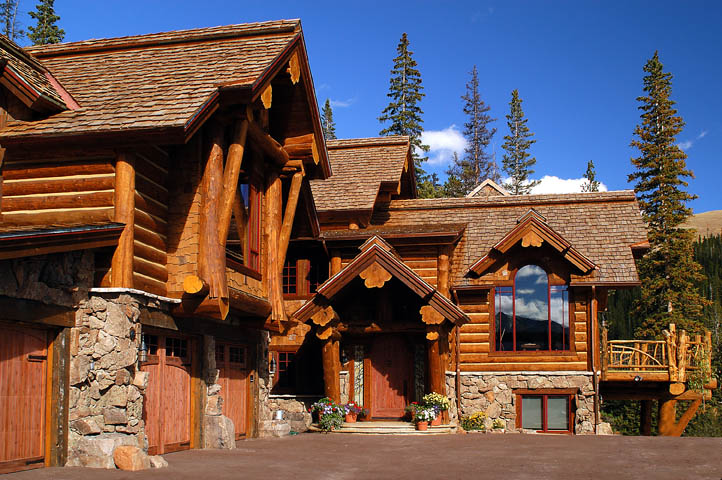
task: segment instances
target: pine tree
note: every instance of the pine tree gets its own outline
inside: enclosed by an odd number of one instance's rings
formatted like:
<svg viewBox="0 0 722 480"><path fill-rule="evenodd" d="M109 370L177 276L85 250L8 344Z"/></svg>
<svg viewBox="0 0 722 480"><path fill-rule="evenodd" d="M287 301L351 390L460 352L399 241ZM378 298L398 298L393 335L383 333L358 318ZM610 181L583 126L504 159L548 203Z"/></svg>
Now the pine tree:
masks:
<svg viewBox="0 0 722 480"><path fill-rule="evenodd" d="M491 108L480 98L478 72L475 65L470 73L471 79L466 85L466 93L461 97L464 102L463 112L468 117L464 125L464 134L467 144L464 157L461 161L455 160L447 172L449 176L453 176L463 184L463 196L487 178L497 182L500 178L498 167L493 156L486 151L497 129L487 127L490 123L496 120L487 113Z"/></svg>
<svg viewBox="0 0 722 480"><path fill-rule="evenodd" d="M40 0L36 7L36 11L29 12L29 15L36 20L36 27L30 26L28 37L33 43L33 45L41 45L54 44L62 42L65 34L64 30L59 28L55 23L61 18L54 12L54 0Z"/></svg>
<svg viewBox="0 0 722 480"><path fill-rule="evenodd" d="M504 188L514 195L529 194L534 186L541 182L538 180L529 180L529 176L535 172L531 168L537 160L528 153L530 146L537 141L529 139L534 135L526 125L527 120L524 116L521 105L522 101L519 97L518 90L514 89L510 103L510 112L506 117L510 134L504 137L505 143L501 146L506 152L503 157L503 168L510 178L509 182L504 184Z"/></svg>
<svg viewBox="0 0 722 480"><path fill-rule="evenodd" d="M21 28L17 16L18 14L19 0L0 0L0 23L2 24L3 34L12 41L16 41L23 36L25 32Z"/></svg>
<svg viewBox="0 0 722 480"><path fill-rule="evenodd" d="M390 122L388 126L380 131L379 135L404 135L409 136L415 162L417 181L419 192L430 192L438 186L435 180L426 175L421 165L428 158L419 156L419 152L429 152L429 147L421 142L422 125L423 121L421 117L423 113L419 105L424 96L421 76L416 63L412 56L413 52L409 50L409 41L406 33L403 33L397 48L398 56L393 60L394 64L391 74L389 91L387 95L391 100L378 119L381 123Z"/></svg>
<svg viewBox="0 0 722 480"><path fill-rule="evenodd" d="M329 99L326 99L322 112L321 121L323 133L326 140L336 139L335 124L333 118L333 114Z"/></svg>
<svg viewBox="0 0 722 480"><path fill-rule="evenodd" d="M644 67L643 96L638 97L641 122L634 130L635 138L630 145L639 149L640 156L631 159L635 171L627 177L630 182L636 181L635 190L643 216L648 225L649 252L637 263L642 286L640 299L635 305L634 312L642 322L636 333L643 337L658 337L669 323L675 323L679 329L685 329L689 332L701 332L703 309L707 302L696 287L704 278L700 266L693 257L693 232L680 227L691 212L685 203L697 197L684 190L688 185L684 178L694 176L686 166L686 155L676 144L676 137L682 130L684 123L674 107L675 103L670 97L672 74L664 72L657 51Z"/></svg>
<svg viewBox="0 0 722 480"><path fill-rule="evenodd" d="M444 196L449 197L464 197L468 192L465 184L462 178L468 173L463 169L468 169L469 166L463 163L459 158L457 152L453 153L452 167L447 172L448 177L443 187ZM469 171L469 178L471 175Z"/></svg>
<svg viewBox="0 0 722 480"><path fill-rule="evenodd" d="M596 179L596 173L592 159L588 161L586 173L584 174L585 182L583 183L581 188L582 192L598 192L600 184Z"/></svg>

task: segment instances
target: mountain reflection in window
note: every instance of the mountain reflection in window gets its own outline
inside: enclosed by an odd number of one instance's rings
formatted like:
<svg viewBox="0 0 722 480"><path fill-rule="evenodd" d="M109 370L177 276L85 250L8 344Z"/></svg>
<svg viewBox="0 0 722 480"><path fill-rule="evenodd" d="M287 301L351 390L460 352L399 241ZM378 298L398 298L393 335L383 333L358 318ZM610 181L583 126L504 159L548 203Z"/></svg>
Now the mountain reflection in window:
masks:
<svg viewBox="0 0 722 480"><path fill-rule="evenodd" d="M515 279L514 287L496 287L495 292L495 350L500 351L544 351L569 349L569 316L568 291L566 286L550 286L547 273L540 267L535 265L527 265L518 270Z"/></svg>

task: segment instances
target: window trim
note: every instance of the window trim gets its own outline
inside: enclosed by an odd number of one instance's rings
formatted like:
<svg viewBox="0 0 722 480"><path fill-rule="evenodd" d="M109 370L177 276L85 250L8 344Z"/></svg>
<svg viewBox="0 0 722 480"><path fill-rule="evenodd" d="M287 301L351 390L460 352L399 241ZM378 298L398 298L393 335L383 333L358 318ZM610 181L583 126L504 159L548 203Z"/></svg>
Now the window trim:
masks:
<svg viewBox="0 0 722 480"><path fill-rule="evenodd" d="M512 391L515 395L516 409L516 425L518 429L522 429L523 422L522 413L522 397L542 397L542 430L534 430L538 433L551 434L559 434L574 435L574 425L576 412L574 406L578 389L518 389ZM548 430L548 413L547 408L548 397L568 397L568 430Z"/></svg>
<svg viewBox="0 0 722 480"><path fill-rule="evenodd" d="M294 354L294 358L298 353L298 347L273 347L269 352L276 363L276 370L273 376L273 382L270 389L273 394L295 394L295 392L298 388L298 378L296 377L290 379L291 385L284 388L280 387L274 392L280 379L280 354Z"/></svg>
<svg viewBox="0 0 722 480"><path fill-rule="evenodd" d="M542 355L563 356L577 353L574 339L575 331L572 303L569 298L571 291L569 283L553 282L553 276L545 265L529 260L513 270L509 280L499 281L489 289L489 317L490 347L489 356L525 356ZM551 293L553 287L566 287L568 301L567 324L569 328L569 335L566 340L567 348L562 350L552 350L550 340L548 350L516 350L516 276L521 269L530 265L537 266L547 274L547 306L549 314L548 322L551 322ZM497 322L496 303L497 288L511 288L512 292L514 317L513 326L513 341L514 350L497 350L496 326ZM551 337L551 329L547 330Z"/></svg>

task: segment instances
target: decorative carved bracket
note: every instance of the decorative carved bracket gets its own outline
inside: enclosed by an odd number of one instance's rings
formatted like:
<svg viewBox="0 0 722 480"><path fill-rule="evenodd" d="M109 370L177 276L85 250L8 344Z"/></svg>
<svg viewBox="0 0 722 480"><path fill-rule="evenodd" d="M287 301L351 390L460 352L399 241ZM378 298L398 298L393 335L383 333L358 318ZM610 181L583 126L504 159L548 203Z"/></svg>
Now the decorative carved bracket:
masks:
<svg viewBox="0 0 722 480"><path fill-rule="evenodd" d="M311 317L313 323L322 327L328 325L331 321L339 319L338 315L335 311L332 306L327 306L327 307L319 311Z"/></svg>
<svg viewBox="0 0 722 480"><path fill-rule="evenodd" d="M429 325L431 326L427 326L427 328L426 339L430 341L434 341L438 339L440 335L440 327L435 325Z"/></svg>
<svg viewBox="0 0 722 480"><path fill-rule="evenodd" d="M530 230L522 237L521 242L521 247L540 247L544 241L542 237L532 230Z"/></svg>
<svg viewBox="0 0 722 480"><path fill-rule="evenodd" d="M289 66L287 70L290 75L293 85L297 84L300 78L300 63L298 55L298 52L295 52L289 60Z"/></svg>
<svg viewBox="0 0 722 480"><path fill-rule="evenodd" d="M382 267L376 263L374 263L359 274L360 277L365 280L365 286L368 288L382 288L386 282L391 279L392 275Z"/></svg>
<svg viewBox="0 0 722 480"><path fill-rule="evenodd" d="M438 325L444 322L445 317L430 305L426 305L421 307L420 312L423 322L428 325Z"/></svg>

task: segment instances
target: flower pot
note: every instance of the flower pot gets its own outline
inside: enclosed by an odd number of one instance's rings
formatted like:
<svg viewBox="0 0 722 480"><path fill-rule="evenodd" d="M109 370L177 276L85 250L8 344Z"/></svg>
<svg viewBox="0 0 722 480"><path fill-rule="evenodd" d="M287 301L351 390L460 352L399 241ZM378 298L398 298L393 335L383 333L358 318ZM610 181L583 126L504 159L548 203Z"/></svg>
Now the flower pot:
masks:
<svg viewBox="0 0 722 480"><path fill-rule="evenodd" d="M416 429L419 431L424 431L428 430L429 422L427 421L418 421L416 424Z"/></svg>
<svg viewBox="0 0 722 480"><path fill-rule="evenodd" d="M438 414L431 422L431 426L440 426L442 422L442 418L441 414Z"/></svg>
<svg viewBox="0 0 722 480"><path fill-rule="evenodd" d="M349 413L345 414L345 422L348 423L355 423L357 420L357 414L352 413Z"/></svg>

